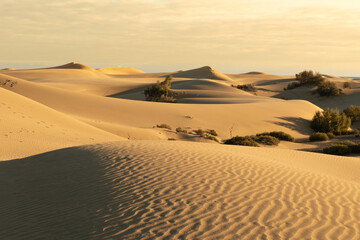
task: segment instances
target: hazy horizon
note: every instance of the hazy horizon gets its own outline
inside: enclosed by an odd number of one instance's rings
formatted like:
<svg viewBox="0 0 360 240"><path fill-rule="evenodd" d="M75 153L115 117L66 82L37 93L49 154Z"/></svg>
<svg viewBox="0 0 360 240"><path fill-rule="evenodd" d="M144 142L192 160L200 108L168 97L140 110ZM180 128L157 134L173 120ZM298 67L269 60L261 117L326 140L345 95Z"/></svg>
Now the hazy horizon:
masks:
<svg viewBox="0 0 360 240"><path fill-rule="evenodd" d="M104 67L134 67L149 72L172 71L195 68L208 65L224 73L239 73L251 71L260 71L274 74L291 75L305 69L312 69L322 73L343 76L359 76L360 48L358 43L360 19L358 14L360 3L352 0L345 0L340 3L336 0L291 2L283 0L228 1L212 0L191 2L186 0L134 0L130 2L123 0L75 0L53 1L37 0L33 1L25 0L14 1L2 0L0 4L0 19L3 37L0 41L0 52L2 56L0 68L14 67L20 68L50 67L76 61L95 68Z"/></svg>

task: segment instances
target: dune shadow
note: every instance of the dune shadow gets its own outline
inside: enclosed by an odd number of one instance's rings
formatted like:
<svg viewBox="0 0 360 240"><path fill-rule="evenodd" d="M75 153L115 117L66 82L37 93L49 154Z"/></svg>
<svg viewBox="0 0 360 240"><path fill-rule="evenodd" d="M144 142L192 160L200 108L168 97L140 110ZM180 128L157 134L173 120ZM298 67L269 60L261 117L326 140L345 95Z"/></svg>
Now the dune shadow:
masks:
<svg viewBox="0 0 360 240"><path fill-rule="evenodd" d="M313 132L311 128L310 127L310 121L306 119L299 117L278 117L279 120L283 120L281 121L272 121L270 122L287 128L298 132L305 135L309 135Z"/></svg>
<svg viewBox="0 0 360 240"><path fill-rule="evenodd" d="M126 159L120 152L116 160L102 157L88 149L77 147L72 147L49 152L22 159L0 162L0 197L1 201L0 208L0 239L24 239L24 235L28 239L105 239L115 232L128 227L122 220L117 221L116 229L111 228L111 224L106 219L122 214L124 219L135 213L125 211L136 199L135 194L126 190L130 181L126 167L131 159ZM116 185L121 191L114 191L114 180ZM109 171L115 171L115 175L109 176ZM113 201L116 197L120 202Z"/></svg>

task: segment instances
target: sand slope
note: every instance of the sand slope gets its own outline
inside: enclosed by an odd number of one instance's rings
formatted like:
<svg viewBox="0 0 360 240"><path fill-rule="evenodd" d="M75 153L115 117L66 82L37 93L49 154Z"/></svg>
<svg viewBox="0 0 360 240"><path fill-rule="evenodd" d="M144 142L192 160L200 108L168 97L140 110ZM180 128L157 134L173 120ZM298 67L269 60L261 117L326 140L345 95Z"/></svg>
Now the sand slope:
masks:
<svg viewBox="0 0 360 240"><path fill-rule="evenodd" d="M287 132L296 137L303 137L311 132L308 121L319 108L305 101L286 101L278 99L262 98L239 94L244 98L242 104L206 104L208 100L201 104L179 104L159 103L140 101L134 101L122 99L106 98L87 94L83 94L45 86L0 74L0 81L7 78L19 82L16 86L8 89L22 95L48 106L58 111L65 113L94 126L119 135L128 138L128 134L135 134L135 139L163 139L163 135L156 130L151 130L154 125L166 123L174 127L186 127L208 129L215 129L223 139L230 137L230 130L233 129L232 134L239 135L255 134L261 132L278 130ZM138 128L140 132L128 133L125 126ZM153 131L149 136L149 130Z"/></svg>
<svg viewBox="0 0 360 240"><path fill-rule="evenodd" d="M119 142L64 149L27 158L0 163L0 194L1 200L0 239L206 239L333 239L358 240L360 235L360 162L356 159L276 149L263 149L247 147L215 145L211 144L147 141Z"/></svg>
<svg viewBox="0 0 360 240"><path fill-rule="evenodd" d="M32 100L0 87L0 109L1 113L0 120L1 129L0 134L0 160L27 156L65 147L87 144L106 141L121 140L122 138L101 130L65 115Z"/></svg>
<svg viewBox="0 0 360 240"><path fill-rule="evenodd" d="M221 80L232 81L232 79L226 75L208 66L206 66L199 68L185 71L181 71L171 74L173 77L180 78L199 78L212 79Z"/></svg>

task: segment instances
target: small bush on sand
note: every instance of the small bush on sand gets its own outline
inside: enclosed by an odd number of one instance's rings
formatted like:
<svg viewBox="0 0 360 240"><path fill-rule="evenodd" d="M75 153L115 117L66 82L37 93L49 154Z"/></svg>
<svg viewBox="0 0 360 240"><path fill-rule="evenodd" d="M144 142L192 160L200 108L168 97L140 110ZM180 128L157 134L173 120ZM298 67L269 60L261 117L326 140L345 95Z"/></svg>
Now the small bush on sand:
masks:
<svg viewBox="0 0 360 240"><path fill-rule="evenodd" d="M175 102L176 99L173 97L174 93L170 90L172 77L170 74L163 82L157 82L156 84L149 87L144 91L146 101L165 102Z"/></svg>
<svg viewBox="0 0 360 240"><path fill-rule="evenodd" d="M360 117L360 106L351 105L349 106L345 109L343 111L344 114L350 118L352 122L358 121Z"/></svg>
<svg viewBox="0 0 360 240"><path fill-rule="evenodd" d="M327 154L338 155L349 155L351 152L351 150L349 146L341 144L338 144L334 145L327 147L323 149L323 152Z"/></svg>
<svg viewBox="0 0 360 240"><path fill-rule="evenodd" d="M338 110L336 109L326 109L325 111L319 112L321 111L316 112L311 122L311 127L314 131L318 132L322 132L326 133L331 132L335 134L340 133L342 132L340 131L347 131L351 124L351 119L349 118L344 114L340 114Z"/></svg>
<svg viewBox="0 0 360 240"><path fill-rule="evenodd" d="M351 89L352 89L352 82L344 82L343 84L343 88L346 89L346 88Z"/></svg>
<svg viewBox="0 0 360 240"><path fill-rule="evenodd" d="M259 146L254 139L248 136L243 137L237 136L235 137L234 137L225 141L224 144L237 145L250 146L259 147Z"/></svg>
<svg viewBox="0 0 360 240"><path fill-rule="evenodd" d="M271 132L266 132L258 134L255 135L258 136L271 136L276 138L280 140L293 142L295 141L294 137L291 136L291 135L281 131L275 131Z"/></svg>
<svg viewBox="0 0 360 240"><path fill-rule="evenodd" d="M339 89L334 82L326 81L324 81L318 85L318 87L316 91L321 95L319 96L336 96L340 95L340 91Z"/></svg>
<svg viewBox="0 0 360 240"><path fill-rule="evenodd" d="M213 136L218 136L217 132L214 130L209 130L209 134Z"/></svg>
<svg viewBox="0 0 360 240"><path fill-rule="evenodd" d="M202 137L205 137L206 136L204 131L201 129L196 130L194 131L195 133L196 134Z"/></svg>
<svg viewBox="0 0 360 240"><path fill-rule="evenodd" d="M171 130L172 129L170 125L166 124L159 124L161 125L156 125L157 128L163 128Z"/></svg>
<svg viewBox="0 0 360 240"><path fill-rule="evenodd" d="M181 127L177 127L179 128L176 128L176 132L183 133L187 133L187 130L181 128Z"/></svg>
<svg viewBox="0 0 360 240"><path fill-rule="evenodd" d="M312 134L309 138L309 140L313 142L314 141L328 141L329 139L328 135L325 133L320 132L316 132Z"/></svg>
<svg viewBox="0 0 360 240"><path fill-rule="evenodd" d="M219 143L220 142L215 136L211 135L210 134L207 138L210 140L212 140Z"/></svg>
<svg viewBox="0 0 360 240"><path fill-rule="evenodd" d="M308 71L306 70L301 72L297 74L296 75L296 80L302 85L311 84L315 84L317 85L323 82L324 81L324 77L318 72L314 73L312 70Z"/></svg>
<svg viewBox="0 0 360 240"><path fill-rule="evenodd" d="M266 145L275 145L277 146L280 142L281 141L277 138L267 135L263 135L259 136L256 136L252 138L258 143Z"/></svg>
<svg viewBox="0 0 360 240"><path fill-rule="evenodd" d="M235 87L242 90L250 92L257 92L257 88L252 84L246 84L242 85L232 85Z"/></svg>
<svg viewBox="0 0 360 240"><path fill-rule="evenodd" d="M290 90L301 86L301 83L299 82L292 82L288 84L287 87L284 88L284 90Z"/></svg>

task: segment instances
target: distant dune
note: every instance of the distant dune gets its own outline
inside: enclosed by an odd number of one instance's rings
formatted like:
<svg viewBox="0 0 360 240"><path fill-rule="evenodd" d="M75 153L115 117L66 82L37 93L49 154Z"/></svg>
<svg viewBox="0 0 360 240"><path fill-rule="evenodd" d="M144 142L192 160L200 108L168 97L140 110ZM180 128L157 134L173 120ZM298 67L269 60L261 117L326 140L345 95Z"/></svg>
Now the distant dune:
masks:
<svg viewBox="0 0 360 240"><path fill-rule="evenodd" d="M5 68L1 70L9 70L7 71L17 70L14 68Z"/></svg>
<svg viewBox="0 0 360 240"><path fill-rule="evenodd" d="M172 76L178 78L201 78L210 79L221 80L232 81L232 79L224 74L208 66L206 66L199 68L185 71L181 71L173 73Z"/></svg>
<svg viewBox="0 0 360 240"><path fill-rule="evenodd" d="M74 69L91 70L96 70L88 66L84 65L80 63L71 62L71 63L66 64L58 66L48 68L51 69Z"/></svg>
<svg viewBox="0 0 360 240"><path fill-rule="evenodd" d="M129 67L130 68L104 68L96 69L99 71L106 74L115 75L123 75L140 74L145 73L144 71L137 69Z"/></svg>

